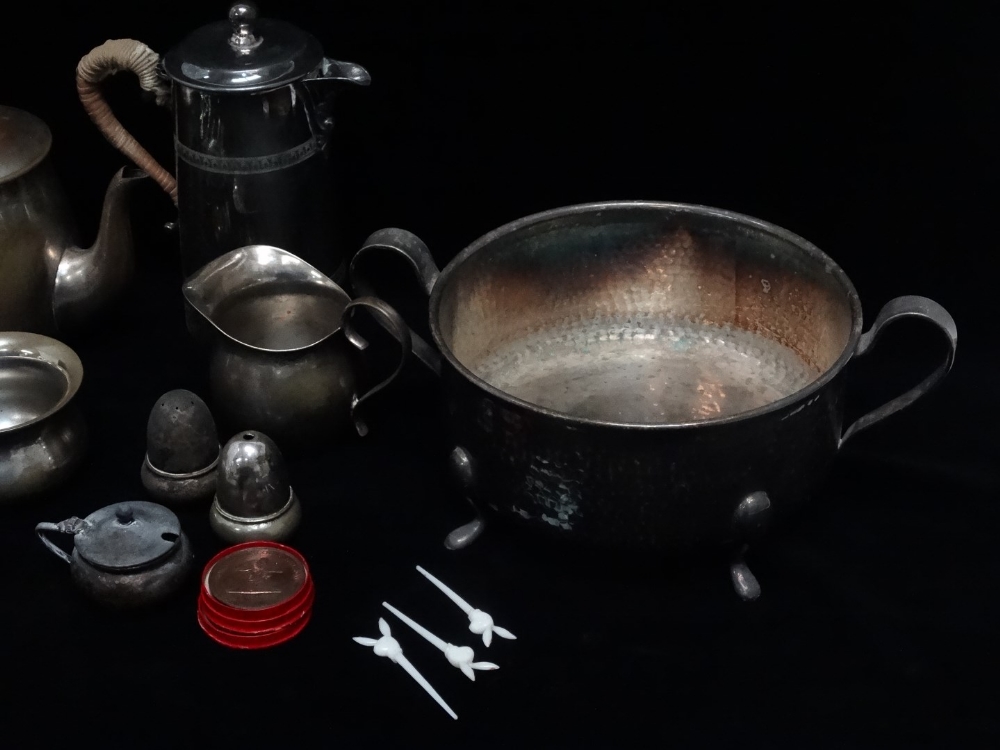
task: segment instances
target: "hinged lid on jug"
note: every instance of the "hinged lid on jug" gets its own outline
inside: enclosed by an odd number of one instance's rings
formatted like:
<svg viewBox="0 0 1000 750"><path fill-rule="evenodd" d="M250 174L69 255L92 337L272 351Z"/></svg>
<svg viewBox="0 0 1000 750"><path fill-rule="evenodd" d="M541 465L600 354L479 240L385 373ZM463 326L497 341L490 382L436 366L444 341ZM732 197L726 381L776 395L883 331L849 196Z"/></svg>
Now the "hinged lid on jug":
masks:
<svg viewBox="0 0 1000 750"><path fill-rule="evenodd" d="M192 88L213 91L236 91L247 92L275 87L309 76L319 68L324 57L321 45L314 36L287 22L257 17L257 12L252 4L236 3L229 10L229 20L213 23L196 30L163 57L163 67L166 74L175 81Z"/></svg>

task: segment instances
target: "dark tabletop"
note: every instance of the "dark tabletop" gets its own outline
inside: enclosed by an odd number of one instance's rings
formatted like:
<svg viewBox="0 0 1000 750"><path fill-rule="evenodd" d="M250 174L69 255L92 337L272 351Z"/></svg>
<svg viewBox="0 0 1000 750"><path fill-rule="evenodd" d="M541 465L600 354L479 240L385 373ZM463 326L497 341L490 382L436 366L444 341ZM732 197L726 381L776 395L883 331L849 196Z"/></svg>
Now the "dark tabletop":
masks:
<svg viewBox="0 0 1000 750"><path fill-rule="evenodd" d="M260 3L262 13L309 27L332 56L365 64L374 82L339 101L336 164L348 189L340 198L344 232L351 247L380 226L404 226L424 238L441 264L487 230L533 211L590 200L641 198L709 204L759 216L809 238L839 262L858 288L867 321L894 295L924 293L952 310L962 339L953 373L934 394L849 443L803 514L748 553L764 594L750 605L733 595L725 555L638 563L559 546L498 527L462 553L446 551L442 538L471 515L444 469L448 448L436 383L414 363L401 384L373 402L369 437L341 436L290 462L291 481L305 509L303 525L291 542L309 561L318 588L313 619L297 639L265 652L232 652L207 639L195 621L197 580L160 608L124 615L93 606L73 587L67 567L39 544L32 528L127 499L147 499L139 481L149 409L164 391L187 387L209 400L205 363L184 328L176 238L161 230L173 209L152 184L141 187L132 203L138 271L128 294L103 322L63 337L81 356L86 374L79 400L92 434L87 461L75 478L49 496L0 510L0 547L5 565L0 732L38 744L90 740L104 747L242 746L529 747L777 747L996 746L998 599L998 504L994 214L998 205L995 35L982 9L925 3L854 13L840 6L726 12L667 3L472 10L473 5ZM162 53L190 29L225 16L226 3L177 2L164 12L80 2L71 22L52 25L47 4L25 5L14 43L0 49L7 84L1 102L35 112L53 127L55 166L71 194L88 244L106 181L123 161L89 123L74 95L72 72L79 57L106 38L137 37ZM435 573L519 637L475 652L502 667L470 683L428 644L392 622L405 652L461 717L450 720L398 667L351 642L351 636L375 636L386 599L449 641L475 646L464 617L414 571L418 563ZM918 381L942 352L926 328L901 323L851 375L851 408L858 412ZM170 163L170 116L139 97L131 80L108 85L115 110L156 156ZM201 566L224 545L209 531L206 507L178 511ZM420 330L423 311L414 285L401 281L386 291Z"/></svg>

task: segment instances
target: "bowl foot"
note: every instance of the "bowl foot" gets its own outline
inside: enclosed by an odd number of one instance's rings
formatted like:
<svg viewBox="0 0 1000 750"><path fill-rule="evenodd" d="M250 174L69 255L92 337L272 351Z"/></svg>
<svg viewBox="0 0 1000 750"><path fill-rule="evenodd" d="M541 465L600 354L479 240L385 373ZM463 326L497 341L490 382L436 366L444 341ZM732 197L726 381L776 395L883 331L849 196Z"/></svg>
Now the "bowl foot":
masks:
<svg viewBox="0 0 1000 750"><path fill-rule="evenodd" d="M453 550L463 549L473 543L482 533L485 527L485 522L483 518L477 517L476 519L453 530L446 538L444 543L446 548Z"/></svg>
<svg viewBox="0 0 1000 750"><path fill-rule="evenodd" d="M743 545L730 567L731 580L736 593L743 601L754 601L761 595L761 588L757 579L747 565L744 558L747 545Z"/></svg>
<svg viewBox="0 0 1000 750"><path fill-rule="evenodd" d="M746 564L745 557L748 547L747 541L756 539L763 535L770 519L772 503L766 492L756 491L743 498L737 506L733 516L733 524L738 541L737 551L730 566L730 575L734 590L743 601L754 601L761 595L761 587L756 577Z"/></svg>

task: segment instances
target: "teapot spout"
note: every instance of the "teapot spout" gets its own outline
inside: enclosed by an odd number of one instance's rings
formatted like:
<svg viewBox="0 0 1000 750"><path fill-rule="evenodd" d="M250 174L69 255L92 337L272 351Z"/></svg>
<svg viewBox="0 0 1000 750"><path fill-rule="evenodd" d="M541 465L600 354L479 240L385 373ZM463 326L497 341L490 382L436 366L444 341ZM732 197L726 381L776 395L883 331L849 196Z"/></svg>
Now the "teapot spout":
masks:
<svg viewBox="0 0 1000 750"><path fill-rule="evenodd" d="M64 251L57 269L53 299L53 311L58 329L73 328L85 323L116 297L131 279L134 263L131 225L128 210L128 195L135 182L147 178L146 173L133 167L123 167L114 175L106 191L97 238L90 248L69 247Z"/></svg>

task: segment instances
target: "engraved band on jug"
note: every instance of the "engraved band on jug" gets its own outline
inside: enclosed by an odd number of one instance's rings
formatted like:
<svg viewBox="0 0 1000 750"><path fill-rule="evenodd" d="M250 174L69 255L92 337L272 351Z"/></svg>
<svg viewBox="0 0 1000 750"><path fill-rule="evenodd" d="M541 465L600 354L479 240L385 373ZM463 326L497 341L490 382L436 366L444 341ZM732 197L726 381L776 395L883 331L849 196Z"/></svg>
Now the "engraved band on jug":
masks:
<svg viewBox="0 0 1000 750"><path fill-rule="evenodd" d="M259 174L275 171L293 166L310 158L321 151L319 143L313 138L290 149L274 154L244 157L227 157L208 154L194 150L175 139L175 146L177 158L194 167L206 171L224 174L240 175Z"/></svg>

